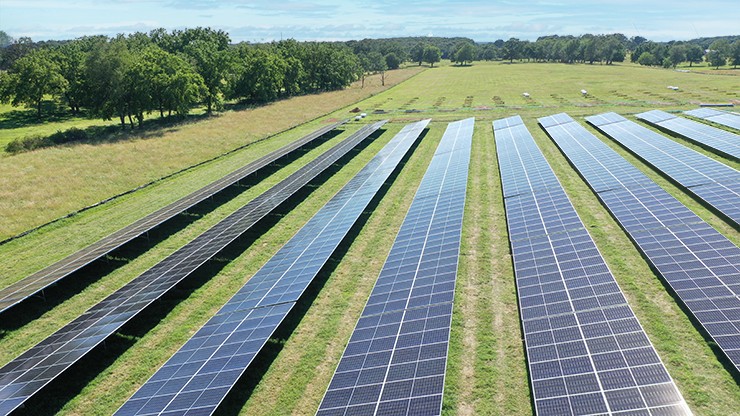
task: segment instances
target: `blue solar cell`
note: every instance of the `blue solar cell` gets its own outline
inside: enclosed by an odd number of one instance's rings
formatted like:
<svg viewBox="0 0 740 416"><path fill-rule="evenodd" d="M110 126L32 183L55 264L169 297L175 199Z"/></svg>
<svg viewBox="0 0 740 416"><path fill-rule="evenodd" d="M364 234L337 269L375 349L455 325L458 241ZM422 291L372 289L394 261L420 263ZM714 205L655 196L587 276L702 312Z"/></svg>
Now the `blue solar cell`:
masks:
<svg viewBox="0 0 740 416"><path fill-rule="evenodd" d="M648 112L637 114L636 118L643 120L652 125L671 132L702 146L707 147L717 152L736 159L740 159L740 137L736 134L687 119L670 114L660 110L653 110Z"/></svg>
<svg viewBox="0 0 740 416"><path fill-rule="evenodd" d="M740 130L740 115L737 114L719 110L706 108L702 108L683 112L686 114L701 119L712 122L739 130Z"/></svg>
<svg viewBox="0 0 740 416"><path fill-rule="evenodd" d="M634 342L647 338L636 320L621 291L559 182L520 118L515 117L509 122L493 122L511 244L522 320L536 410L540 414L596 414L608 412L606 392L635 385L624 356L624 348L616 338L624 335L641 334ZM617 179L593 171L588 174L597 179L606 192L618 186ZM541 119L542 126L557 127L566 121L567 115ZM644 403L635 403L625 408L634 411L647 411L651 408ZM626 175L635 184L646 182L635 175ZM679 397L676 402L689 414L683 400ZM630 345L629 338L624 340L624 346ZM673 386L670 377L665 383ZM626 373L614 371L624 368Z"/></svg>
<svg viewBox="0 0 740 416"><path fill-rule="evenodd" d="M393 245L319 408L318 414L355 414L354 404L363 403L363 412L376 415L432 415L440 413L459 249L474 120L469 119L449 125L423 178ZM353 372L369 366L379 371L371 382L373 394L364 396L355 403L345 401L343 396L337 397L337 391L350 391L353 398L363 394L362 380L354 380ZM382 356L372 356L373 344L383 350Z"/></svg>
<svg viewBox="0 0 740 416"><path fill-rule="evenodd" d="M607 208L628 233L644 255L729 358L736 368L740 368L740 345L726 342L725 337L740 337L740 301L738 297L740 293L740 249L669 194L630 165L620 156L571 119L545 129L570 161L583 176ZM649 345L646 339L627 333L638 329L636 322L628 320L611 329L626 334L619 338L620 344L644 354L642 347ZM590 117L590 122L604 129L626 124L623 117L613 114ZM586 172L600 172L598 177L611 176L614 182L610 189L600 190L593 185L592 178ZM629 361L637 363L647 359L647 364L658 357L630 352ZM588 327L589 334L601 333L604 329L600 327ZM626 181L621 182L622 172L627 172ZM697 190L711 185L695 186ZM619 166L619 170L613 171L611 166ZM644 179L635 181L640 174Z"/></svg>

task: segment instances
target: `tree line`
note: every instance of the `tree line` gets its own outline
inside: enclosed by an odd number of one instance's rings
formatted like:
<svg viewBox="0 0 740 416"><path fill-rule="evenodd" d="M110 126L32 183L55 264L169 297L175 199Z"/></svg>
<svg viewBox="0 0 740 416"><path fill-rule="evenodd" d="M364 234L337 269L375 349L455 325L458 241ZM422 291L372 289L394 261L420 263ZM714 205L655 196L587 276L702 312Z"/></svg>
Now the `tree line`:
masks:
<svg viewBox="0 0 740 416"><path fill-rule="evenodd" d="M695 63L700 63L704 61L717 68L728 63L735 66L740 65L740 37L722 37L714 40L705 47L706 42L674 42L662 43L646 41L638 45L631 55L631 61L647 66L661 66L667 68L675 67L687 61L691 67Z"/></svg>
<svg viewBox="0 0 740 416"><path fill-rule="evenodd" d="M208 113L221 109L225 100L263 103L290 96L344 88L355 81L370 73L380 73L383 84L386 70L399 68L405 62L434 65L445 58L461 66L479 60L491 60L605 64L624 61L628 57L638 64L674 67L682 62L697 63L706 60L714 66L740 63L740 37L709 38L686 42L653 42L638 36L629 38L622 34L567 36L544 36L532 41L514 38L479 44L468 38L417 37L361 40L344 42L299 42L292 39L262 44L232 43L226 31L200 28L169 31L162 29L113 37L93 36L67 41L34 42L29 38L13 39L0 30L0 101L33 107L41 117L45 98L51 96L68 107L74 115L81 112L104 119L118 119L123 126L141 124L147 114L185 116L196 106L203 105Z"/></svg>
<svg viewBox="0 0 740 416"><path fill-rule="evenodd" d="M251 102L267 102L283 97L344 88L357 79L363 70L358 57L347 46L325 42L300 42L289 40L260 45L240 44L232 45L228 33L208 28L169 31L163 29L110 38L105 36L85 37L65 42L54 42L37 45L22 38L10 52L16 55L6 71L0 72L0 99L13 105L25 105L35 108L40 117L44 98L52 96L76 114L84 109L91 115L105 119L118 119L122 125L141 125L147 114L185 116L195 105L204 105L208 113L221 108L225 99ZM3 62L7 62L8 47L4 48Z"/></svg>

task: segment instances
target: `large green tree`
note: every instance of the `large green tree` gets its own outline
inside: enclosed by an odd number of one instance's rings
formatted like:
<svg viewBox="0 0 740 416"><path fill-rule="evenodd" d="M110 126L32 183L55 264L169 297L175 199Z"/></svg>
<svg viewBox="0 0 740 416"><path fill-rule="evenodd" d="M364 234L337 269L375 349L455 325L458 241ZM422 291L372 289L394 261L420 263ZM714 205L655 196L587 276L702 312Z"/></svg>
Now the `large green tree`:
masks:
<svg viewBox="0 0 740 416"><path fill-rule="evenodd" d="M729 57L734 68L737 68L738 65L740 65L740 39L736 40L730 45L729 50Z"/></svg>
<svg viewBox="0 0 740 416"><path fill-rule="evenodd" d="M428 45L424 47L423 58L424 62L429 63L432 68L436 62L440 62L442 54L441 49L433 45Z"/></svg>
<svg viewBox="0 0 740 416"><path fill-rule="evenodd" d="M453 61L461 65L467 64L473 62L476 56L476 52L475 47L473 44L465 42L458 45L458 47L453 56Z"/></svg>
<svg viewBox="0 0 740 416"><path fill-rule="evenodd" d="M126 73L132 64L133 56L129 50L125 40L119 37L115 39L102 41L93 48L87 57L85 65L85 106L90 109L93 114L105 120L111 120L114 116L118 118L123 127L126 123L126 117L130 115L128 105L125 79Z"/></svg>
<svg viewBox="0 0 740 416"><path fill-rule="evenodd" d="M516 59L521 59L522 55L522 43L519 39L515 38L511 38L505 42L502 48L502 58L508 60L512 63Z"/></svg>
<svg viewBox="0 0 740 416"><path fill-rule="evenodd" d="M230 96L234 98L241 98L255 102L265 102L274 100L278 98L285 81L285 76L287 68L287 64L280 54L267 48L244 45L239 46L235 60L234 76Z"/></svg>
<svg viewBox="0 0 740 416"><path fill-rule="evenodd" d="M415 45L414 45L410 51L410 55L411 59L415 62L417 62L420 67L424 61L424 55L425 45L420 42Z"/></svg>
<svg viewBox="0 0 740 416"><path fill-rule="evenodd" d="M718 68L726 64L729 53L730 46L727 40L721 39L713 42L709 49L711 49L707 55L707 60L709 61L711 66Z"/></svg>
<svg viewBox="0 0 740 416"><path fill-rule="evenodd" d="M85 68L86 52L83 48L83 41L76 40L61 45L53 51L52 57L59 67L60 73L66 81L61 95L73 114L78 114L85 99Z"/></svg>
<svg viewBox="0 0 740 416"><path fill-rule="evenodd" d="M686 55L686 59L689 63L690 68L694 63L701 63L703 59L704 55L704 51L700 45L694 44L688 44L685 49Z"/></svg>
<svg viewBox="0 0 740 416"><path fill-rule="evenodd" d="M36 109L38 118L42 116L42 103L46 95L58 96L66 89L67 82L61 74L59 66L52 58L52 52L48 49L36 49L14 62L5 78L1 97L4 102L10 102L13 106L26 105Z"/></svg>
<svg viewBox="0 0 740 416"><path fill-rule="evenodd" d="M142 81L149 91L150 101L147 111L157 110L162 118L166 113L183 116L189 113L190 109L199 102L205 91L205 86L202 78L195 70L192 65L182 57L164 50L155 44L151 44L142 52Z"/></svg>

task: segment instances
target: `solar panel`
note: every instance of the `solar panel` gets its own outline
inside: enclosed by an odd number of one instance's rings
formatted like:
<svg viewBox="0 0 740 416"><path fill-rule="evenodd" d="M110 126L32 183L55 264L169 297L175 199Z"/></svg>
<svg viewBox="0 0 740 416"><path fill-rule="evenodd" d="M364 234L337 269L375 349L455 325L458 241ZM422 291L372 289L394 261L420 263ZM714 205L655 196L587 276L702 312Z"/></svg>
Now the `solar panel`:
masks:
<svg viewBox="0 0 740 416"><path fill-rule="evenodd" d="M710 126L681 117L676 116L660 110L654 110L638 114L635 117L655 126L671 132L702 146L715 150L715 151L731 158L740 159L740 136L721 129Z"/></svg>
<svg viewBox="0 0 740 416"><path fill-rule="evenodd" d="M386 122L382 121L362 128L242 207L177 251L94 306L82 315L0 369L0 414L13 410L68 368L140 312L232 242L289 197L338 160Z"/></svg>
<svg viewBox="0 0 740 416"><path fill-rule="evenodd" d="M213 413L265 344L333 253L381 187L396 168L401 160L410 150L430 120L425 120L405 127L300 230L177 352L117 411L116 415L183 414L209 415Z"/></svg>
<svg viewBox="0 0 740 416"><path fill-rule="evenodd" d="M274 162L278 159L289 154L342 125L346 120L320 128L306 136L260 158L244 166L200 189L152 213L47 267L24 278L0 290L0 313L5 311L103 256L179 214Z"/></svg>
<svg viewBox="0 0 740 416"><path fill-rule="evenodd" d="M709 121L739 130L740 130L740 115L733 113L707 108L694 109L696 110L685 111L684 113L691 116Z"/></svg>
<svg viewBox="0 0 740 416"><path fill-rule="evenodd" d="M688 407L626 300L622 292L555 175L519 116L493 122L502 183L505 190L512 181L526 183L516 195L505 196L505 207L532 390L536 414L548 415L637 414L690 414ZM541 119L544 125L559 121Z"/></svg>
<svg viewBox="0 0 740 416"><path fill-rule="evenodd" d="M736 225L740 225L740 193L738 189L740 182L740 172L726 165L688 148L653 131L626 119L615 113L608 113L594 116L586 117L587 121L603 133L619 143L637 156L657 169L705 202ZM706 192L704 187L708 187Z"/></svg>
<svg viewBox="0 0 740 416"><path fill-rule="evenodd" d="M449 124L423 178L383 267L318 410L318 415L439 415L441 411L452 309L459 251L474 118Z"/></svg>
<svg viewBox="0 0 740 416"><path fill-rule="evenodd" d="M601 191L594 189L597 196L629 235L647 260L678 296L686 308L737 369L740 365L740 249L652 181L621 183L621 172L631 170L637 174L638 170L606 145L569 117L567 122L547 127L546 131L590 186L593 175L587 172L601 171L603 176L610 175L615 183L611 188ZM619 170L612 171L610 166L620 166Z"/></svg>

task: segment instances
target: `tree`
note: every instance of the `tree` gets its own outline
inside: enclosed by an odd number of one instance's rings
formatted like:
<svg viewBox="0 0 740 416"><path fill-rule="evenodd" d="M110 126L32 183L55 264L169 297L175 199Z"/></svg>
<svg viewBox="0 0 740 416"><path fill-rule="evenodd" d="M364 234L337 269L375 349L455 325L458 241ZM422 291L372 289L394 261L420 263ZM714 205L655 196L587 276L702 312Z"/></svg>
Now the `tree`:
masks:
<svg viewBox="0 0 740 416"><path fill-rule="evenodd" d="M442 55L441 50L437 47L432 45L428 45L424 47L423 58L424 62L428 62L432 68L435 63L440 61Z"/></svg>
<svg viewBox="0 0 740 416"><path fill-rule="evenodd" d="M8 46L13 42L13 38L10 36L4 31L0 30L0 48L4 48Z"/></svg>
<svg viewBox="0 0 740 416"><path fill-rule="evenodd" d="M238 56L235 60L234 73L237 77L232 83L232 90L230 95L234 98L243 98L255 102L267 102L277 99L284 84L287 65L281 54L266 48L241 45L238 49Z"/></svg>
<svg viewBox="0 0 740 416"><path fill-rule="evenodd" d="M382 85L384 85L384 77L387 66L385 58L380 52L374 52L376 51L368 53L365 62L365 71L373 73L380 73Z"/></svg>
<svg viewBox="0 0 740 416"><path fill-rule="evenodd" d="M637 61L640 65L649 66L651 66L656 65L657 61L655 56L652 53L648 52L643 52L639 57Z"/></svg>
<svg viewBox="0 0 740 416"><path fill-rule="evenodd" d="M198 103L205 91L205 86L202 78L184 58L165 51L155 44L151 44L142 52L142 60L145 70L142 75L142 82L148 90L150 95L150 102L147 111L158 110L162 118L166 110L170 116L174 110L176 115L181 116L187 115L192 107Z"/></svg>
<svg viewBox="0 0 740 416"><path fill-rule="evenodd" d="M60 70L60 74L64 77L66 83L61 95L73 114L78 114L80 110L85 97L85 85L84 83L86 54L82 45L83 41L73 41L60 46L53 51L52 58L58 65Z"/></svg>
<svg viewBox="0 0 740 416"><path fill-rule="evenodd" d="M505 42L502 48L502 57L509 60L512 64L514 59L521 59L521 41L516 38L511 38Z"/></svg>
<svg viewBox="0 0 740 416"><path fill-rule="evenodd" d="M667 60L669 59L672 67L674 68L680 63L686 61L686 47L683 45L674 45L669 48Z"/></svg>
<svg viewBox="0 0 740 416"><path fill-rule="evenodd" d="M466 42L458 45L458 47L453 56L453 60L461 65L468 63L472 63L475 58L476 51L474 45Z"/></svg>
<svg viewBox="0 0 740 416"><path fill-rule="evenodd" d="M132 62L132 55L127 46L125 39L117 38L110 41L106 40L99 43L92 49L87 57L85 65L85 106L90 109L93 114L105 120L109 120L117 116L123 128L126 124L126 118L128 114L126 85L124 81L125 75Z"/></svg>
<svg viewBox="0 0 740 416"><path fill-rule="evenodd" d="M693 63L701 63L704 55L704 51L702 47L696 44L690 44L686 46L685 52L686 54L686 59L689 63L691 68Z"/></svg>
<svg viewBox="0 0 740 416"><path fill-rule="evenodd" d="M424 61L424 55L425 45L422 43L418 43L411 49L410 54L410 56L413 61L418 63L419 67Z"/></svg>
<svg viewBox="0 0 740 416"><path fill-rule="evenodd" d="M740 66L740 39L734 41L731 45L729 49L729 57L735 69L739 64Z"/></svg>
<svg viewBox="0 0 740 416"><path fill-rule="evenodd" d="M718 40L712 43L709 53L707 54L707 58L711 66L715 66L717 69L727 63L727 59L730 45L727 40L721 39L723 40Z"/></svg>
<svg viewBox="0 0 740 416"><path fill-rule="evenodd" d="M3 91L2 101L9 102L14 106L25 105L37 109L37 116L41 118L43 98L47 95L60 95L66 86L66 81L60 73L60 68L51 57L49 49L37 49L14 62L8 73Z"/></svg>
<svg viewBox="0 0 740 416"><path fill-rule="evenodd" d="M394 52L390 52L384 56L386 63L388 69L392 70L397 69L400 67L401 61L400 57Z"/></svg>
<svg viewBox="0 0 740 416"><path fill-rule="evenodd" d="M188 43L185 48L185 52L193 61L196 69L203 79L206 88L205 99L206 107L209 114L215 109L220 109L222 102L222 98L224 87L224 79L231 69L230 55L225 48L221 49L219 43L202 39L197 39Z"/></svg>

